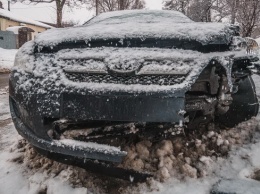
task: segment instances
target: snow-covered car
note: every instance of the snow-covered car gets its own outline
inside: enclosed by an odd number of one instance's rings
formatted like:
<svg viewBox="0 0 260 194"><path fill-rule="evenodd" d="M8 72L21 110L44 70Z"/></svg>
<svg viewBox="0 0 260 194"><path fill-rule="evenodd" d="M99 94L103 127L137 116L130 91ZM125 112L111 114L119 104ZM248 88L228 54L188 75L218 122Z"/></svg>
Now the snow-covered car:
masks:
<svg viewBox="0 0 260 194"><path fill-rule="evenodd" d="M192 21L180 12L172 11L159 11L137 10L135 11L120 11L102 14L90 20L82 26L62 29L52 29L38 35L35 40L27 43L17 53L15 65L10 77L10 105L13 121L19 133L37 149L58 159L61 157L83 159L85 162L95 160L115 165L121 162L128 153L115 146L118 138L129 135L149 132L149 126L153 124L171 124L170 130L161 127L151 130L154 136L163 138L168 135L178 134L181 127L191 130L197 130L203 125L208 125L213 122L230 127L257 115L258 111L258 102L252 77L252 70L259 59L254 55L258 47L248 40L239 37L239 27L222 23L198 23ZM139 130L105 127L131 123L135 123L141 126ZM106 142L103 138L110 138Z"/></svg>

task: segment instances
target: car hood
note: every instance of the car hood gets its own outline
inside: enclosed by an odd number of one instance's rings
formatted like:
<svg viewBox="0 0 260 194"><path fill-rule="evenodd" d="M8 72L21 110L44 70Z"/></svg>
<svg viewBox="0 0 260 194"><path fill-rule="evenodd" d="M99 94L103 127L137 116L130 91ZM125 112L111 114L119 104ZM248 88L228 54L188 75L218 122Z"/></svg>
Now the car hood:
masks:
<svg viewBox="0 0 260 194"><path fill-rule="evenodd" d="M38 46L38 50L39 48L48 46L51 47L66 42L70 42L85 41L85 44L88 45L89 41L97 39L100 40L119 39L119 44L125 39L137 38L141 38L141 40L145 40L149 38L160 39L171 39L190 40L194 40L199 42L203 45L212 44L230 44L234 35L238 35L238 27L233 25L226 24L220 23L198 23L194 22L182 23L172 23L168 22L154 23L140 23L131 21L123 23L112 23L114 24L106 23L97 23L76 27L60 29L54 29L48 30L42 33L36 37L35 42Z"/></svg>

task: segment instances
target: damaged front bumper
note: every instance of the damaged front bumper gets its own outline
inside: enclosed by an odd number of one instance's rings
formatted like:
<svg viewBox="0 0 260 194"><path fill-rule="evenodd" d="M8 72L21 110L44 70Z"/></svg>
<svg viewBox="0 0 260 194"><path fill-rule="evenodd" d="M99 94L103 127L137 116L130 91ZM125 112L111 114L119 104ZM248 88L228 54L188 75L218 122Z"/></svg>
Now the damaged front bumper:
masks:
<svg viewBox="0 0 260 194"><path fill-rule="evenodd" d="M116 147L82 141L76 141L69 139L63 139L50 136L47 131L53 130L55 121L65 119L73 122L77 124L81 122L85 123L98 122L96 123L113 122L120 122L125 123L140 122L138 123L147 122L170 122L178 123L184 121L185 98L185 94L182 89L172 92L144 93L138 93L134 94L125 92L111 91L100 93L94 93L84 88L78 88L71 91L69 87L61 86L57 86L50 80L44 87L39 84L27 84L27 87L22 87L22 82L19 81L20 77L16 76L17 72L13 71L10 76L9 88L10 100L10 108L12 117L17 131L31 144L35 147L45 151L79 158L96 160L108 162L121 163L127 153ZM34 83L30 81L38 78L28 74L25 81L26 82ZM48 92L40 92L48 88Z"/></svg>
<svg viewBox="0 0 260 194"><path fill-rule="evenodd" d="M126 152L120 150L119 148L103 145L92 143L84 143L77 141L71 140L67 141L47 139L39 137L28 127L24 124L17 114L17 108L12 99L10 99L10 109L12 117L14 124L20 135L26 139L34 146L39 149L60 154L66 156L75 157L83 159L94 159L104 161L112 162L121 163L123 159L127 154Z"/></svg>

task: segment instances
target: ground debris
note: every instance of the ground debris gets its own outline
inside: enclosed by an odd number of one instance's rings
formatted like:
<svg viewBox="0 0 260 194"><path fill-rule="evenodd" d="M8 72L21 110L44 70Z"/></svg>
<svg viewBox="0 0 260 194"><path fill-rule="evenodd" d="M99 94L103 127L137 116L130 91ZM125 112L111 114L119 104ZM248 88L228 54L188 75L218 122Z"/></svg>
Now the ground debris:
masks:
<svg viewBox="0 0 260 194"><path fill-rule="evenodd" d="M122 146L122 149L128 152L128 154L120 166L129 169L133 169L140 172L149 172L154 175L154 179L149 179L146 183L138 184L134 184L124 181L105 177L88 172L80 168L59 163L44 157L39 154L24 140L20 140L16 145L17 151L24 154L20 157L12 162L25 163L31 172L42 172L46 173L50 176L57 176L70 183L75 188L85 187L95 193L133 193L131 192L140 193L143 187L152 191L158 190L158 187L153 184L154 181L164 182L173 177L180 180L188 178L196 179L210 174L213 166L219 158L226 158L231 148L235 146L240 146L245 143L252 141L252 134L259 129L257 122L253 119L249 122L245 122L234 128L223 130L215 126L214 132L212 128L203 130L194 131L190 132L184 136L175 136L162 140L157 141L147 140L142 138L132 141L121 140L124 142L129 142ZM254 178L257 179L256 172Z"/></svg>

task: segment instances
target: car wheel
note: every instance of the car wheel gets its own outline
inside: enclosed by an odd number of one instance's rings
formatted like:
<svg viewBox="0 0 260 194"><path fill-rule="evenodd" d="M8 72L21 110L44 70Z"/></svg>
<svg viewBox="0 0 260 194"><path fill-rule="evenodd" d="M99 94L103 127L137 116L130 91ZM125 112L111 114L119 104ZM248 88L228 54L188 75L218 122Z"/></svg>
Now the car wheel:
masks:
<svg viewBox="0 0 260 194"><path fill-rule="evenodd" d="M259 106L258 100L256 95L255 86L251 76L249 76L244 79L240 80L238 84L238 89L236 93L231 95L233 99L232 103L229 108L228 112L223 115L217 117L216 119L222 126L229 127L233 127L238 124L242 122L250 119L258 114Z"/></svg>

